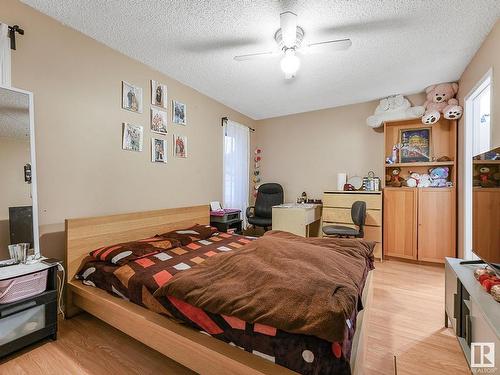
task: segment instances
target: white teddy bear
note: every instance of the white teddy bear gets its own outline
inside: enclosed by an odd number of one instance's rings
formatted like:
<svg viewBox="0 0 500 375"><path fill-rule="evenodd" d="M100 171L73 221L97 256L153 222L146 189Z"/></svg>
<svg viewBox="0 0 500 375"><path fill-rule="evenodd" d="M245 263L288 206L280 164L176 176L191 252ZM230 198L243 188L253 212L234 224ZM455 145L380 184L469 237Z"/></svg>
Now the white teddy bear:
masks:
<svg viewBox="0 0 500 375"><path fill-rule="evenodd" d="M368 117L366 121L368 126L375 128L381 126L384 121L399 120L418 118L424 114L425 110L424 106L416 106L412 107L410 101L402 95L393 95L395 96L390 96L381 100L375 111L374 115Z"/></svg>

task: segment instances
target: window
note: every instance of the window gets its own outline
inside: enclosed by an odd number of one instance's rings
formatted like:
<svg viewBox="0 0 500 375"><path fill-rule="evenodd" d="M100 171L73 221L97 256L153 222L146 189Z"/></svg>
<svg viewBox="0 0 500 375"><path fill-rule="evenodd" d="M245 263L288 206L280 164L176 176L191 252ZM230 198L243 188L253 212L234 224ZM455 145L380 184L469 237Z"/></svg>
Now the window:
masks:
<svg viewBox="0 0 500 375"><path fill-rule="evenodd" d="M245 210L248 206L249 192L249 152L250 144L249 128L233 121L226 120L224 125L223 178L223 204L224 208L234 208L242 210L241 216L246 224Z"/></svg>
<svg viewBox="0 0 500 375"><path fill-rule="evenodd" d="M472 252L472 194L473 190L472 186L473 174L472 157L485 152L491 149L491 129L490 127L491 115L492 92L491 88L493 81L491 68L465 98L465 116L463 161L464 169L463 183L464 195L464 235L463 239L464 247L464 252L463 256L466 260L475 258Z"/></svg>

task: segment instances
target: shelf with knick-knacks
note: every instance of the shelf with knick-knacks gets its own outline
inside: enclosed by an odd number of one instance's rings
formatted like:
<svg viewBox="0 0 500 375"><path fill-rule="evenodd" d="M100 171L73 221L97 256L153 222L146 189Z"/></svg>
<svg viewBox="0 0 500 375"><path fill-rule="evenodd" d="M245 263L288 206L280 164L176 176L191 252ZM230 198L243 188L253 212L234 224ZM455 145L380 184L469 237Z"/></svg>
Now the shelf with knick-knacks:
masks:
<svg viewBox="0 0 500 375"><path fill-rule="evenodd" d="M443 263L446 256L451 257L456 256L456 239L457 129L457 121L443 118L433 125L423 124L420 119L386 122L384 126L384 166L386 178L384 182L383 197L383 238L384 256L423 262Z"/></svg>
<svg viewBox="0 0 500 375"><path fill-rule="evenodd" d="M454 187L456 183L456 161L457 124L455 120L440 119L435 125L423 125L420 119L409 120L386 122L384 126L385 152L384 156L385 174L384 187ZM433 179L431 177L434 170Z"/></svg>

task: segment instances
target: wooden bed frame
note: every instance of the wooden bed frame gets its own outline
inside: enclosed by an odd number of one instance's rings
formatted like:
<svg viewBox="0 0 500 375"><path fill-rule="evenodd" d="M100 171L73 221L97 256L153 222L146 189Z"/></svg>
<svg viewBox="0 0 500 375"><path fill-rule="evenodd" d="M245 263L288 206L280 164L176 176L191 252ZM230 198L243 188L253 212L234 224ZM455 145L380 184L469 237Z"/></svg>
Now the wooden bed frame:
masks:
<svg viewBox="0 0 500 375"><path fill-rule="evenodd" d="M295 372L192 329L128 301L115 297L100 289L84 285L74 278L82 261L92 249L111 244L139 239L175 229L185 228L193 224L209 224L209 209L207 205L170 209L78 219L66 219L67 257L67 314L70 318L80 310L84 310L123 332L197 373L218 375L223 374L291 374ZM352 364L353 374L363 373L366 334L367 308L358 327L353 344ZM371 274L365 288L366 306L371 299Z"/></svg>

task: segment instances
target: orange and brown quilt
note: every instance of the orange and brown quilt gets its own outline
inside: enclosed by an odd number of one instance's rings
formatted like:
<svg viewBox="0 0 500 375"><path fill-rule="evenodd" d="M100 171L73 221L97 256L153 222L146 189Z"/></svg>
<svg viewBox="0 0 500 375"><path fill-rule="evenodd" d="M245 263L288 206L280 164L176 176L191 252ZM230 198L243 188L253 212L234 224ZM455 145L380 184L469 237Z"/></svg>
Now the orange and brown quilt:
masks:
<svg viewBox="0 0 500 375"><path fill-rule="evenodd" d="M190 269L218 254L237 251L255 238L224 233L215 233L211 237L191 242L183 246L177 246L166 249L158 248L142 257L132 258L121 265L112 264L108 261L87 257L77 276L85 284L103 289L112 294L189 325L195 329L209 334L214 337L302 374L332 374L345 375L350 374L349 360L352 338L354 334L356 311L350 318L350 324L345 327L345 339L341 342L330 342L311 335L289 333L264 324L246 322L236 317L214 314L191 305L180 299L172 296L164 297L153 297L154 293L177 273Z"/></svg>

